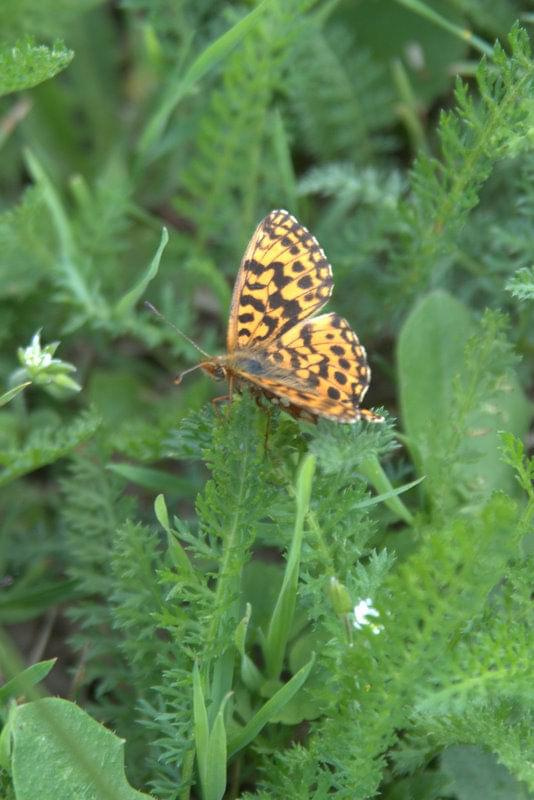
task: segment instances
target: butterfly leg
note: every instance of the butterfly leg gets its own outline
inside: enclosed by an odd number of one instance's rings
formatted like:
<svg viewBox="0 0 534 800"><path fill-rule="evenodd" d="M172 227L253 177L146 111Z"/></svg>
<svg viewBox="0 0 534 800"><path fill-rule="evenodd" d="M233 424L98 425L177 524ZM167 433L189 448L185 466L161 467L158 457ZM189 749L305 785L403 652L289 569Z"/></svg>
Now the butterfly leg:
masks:
<svg viewBox="0 0 534 800"><path fill-rule="evenodd" d="M229 402L231 398L229 395L223 395L212 398L211 402L217 416L222 418L222 413L219 407L224 403Z"/></svg>

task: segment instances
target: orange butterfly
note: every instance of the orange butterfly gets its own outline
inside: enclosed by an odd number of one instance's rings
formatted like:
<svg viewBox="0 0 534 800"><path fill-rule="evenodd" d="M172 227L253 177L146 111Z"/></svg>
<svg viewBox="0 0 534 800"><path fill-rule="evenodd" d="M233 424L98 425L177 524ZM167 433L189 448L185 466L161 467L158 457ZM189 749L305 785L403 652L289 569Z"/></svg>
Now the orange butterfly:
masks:
<svg viewBox="0 0 534 800"><path fill-rule="evenodd" d="M259 224L244 254L233 291L227 336L227 355L211 357L197 365L214 378L228 380L230 397L234 387L240 390L247 385L259 396L264 395L296 416L312 421L322 417L340 422L353 423L362 418L371 422L381 422L384 418L359 406L369 386L371 374L364 349L346 320L334 312L312 317L329 299L333 290L332 268L316 239L286 210L273 210ZM191 370L186 370L177 378L178 383Z"/></svg>

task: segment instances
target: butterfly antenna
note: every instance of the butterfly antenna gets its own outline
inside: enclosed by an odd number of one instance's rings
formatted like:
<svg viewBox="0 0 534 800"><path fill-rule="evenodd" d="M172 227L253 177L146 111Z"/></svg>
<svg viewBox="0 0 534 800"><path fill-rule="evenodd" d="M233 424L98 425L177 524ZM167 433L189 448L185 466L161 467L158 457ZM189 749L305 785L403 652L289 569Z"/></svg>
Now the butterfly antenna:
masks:
<svg viewBox="0 0 534 800"><path fill-rule="evenodd" d="M183 377L191 372L196 370L202 367L202 364L198 364L194 366L183 371L174 379L174 383L178 385L182 382Z"/></svg>
<svg viewBox="0 0 534 800"><path fill-rule="evenodd" d="M164 315L149 302L145 301L145 306L153 313L159 317L176 332L187 341L206 358L211 359L212 357L195 342L173 323L167 319ZM181 376L192 370L187 370L181 374L180 379L181 381ZM197 368L195 367L191 369Z"/></svg>

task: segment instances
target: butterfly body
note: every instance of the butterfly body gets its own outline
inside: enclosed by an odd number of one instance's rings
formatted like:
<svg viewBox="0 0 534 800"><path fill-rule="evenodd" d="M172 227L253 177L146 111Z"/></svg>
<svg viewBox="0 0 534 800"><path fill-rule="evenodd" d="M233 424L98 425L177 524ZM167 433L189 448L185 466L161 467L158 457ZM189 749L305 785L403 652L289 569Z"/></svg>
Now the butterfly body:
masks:
<svg viewBox="0 0 534 800"><path fill-rule="evenodd" d="M381 417L359 406L368 388L371 374L364 349L348 322L335 312L313 317L329 299L333 288L332 269L316 239L286 210L274 210L259 224L245 252L234 287L227 336L227 353L202 362L199 366L217 380L227 378L231 389L249 386L257 396L264 396L286 408L294 416L316 421L319 416L350 424L361 418L376 422L383 421Z"/></svg>

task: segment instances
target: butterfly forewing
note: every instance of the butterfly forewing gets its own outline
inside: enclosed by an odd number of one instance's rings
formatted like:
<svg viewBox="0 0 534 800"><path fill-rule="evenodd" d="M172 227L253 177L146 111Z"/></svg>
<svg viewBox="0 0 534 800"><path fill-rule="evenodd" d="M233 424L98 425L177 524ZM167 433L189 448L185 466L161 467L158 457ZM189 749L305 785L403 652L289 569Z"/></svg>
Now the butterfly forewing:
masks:
<svg viewBox="0 0 534 800"><path fill-rule="evenodd" d="M328 300L332 292L333 283L331 267L316 239L286 210L275 210L265 217L256 230L245 252L236 281L232 299L227 340L228 353L245 348L262 347L283 335L301 320L305 319L320 309Z"/></svg>

